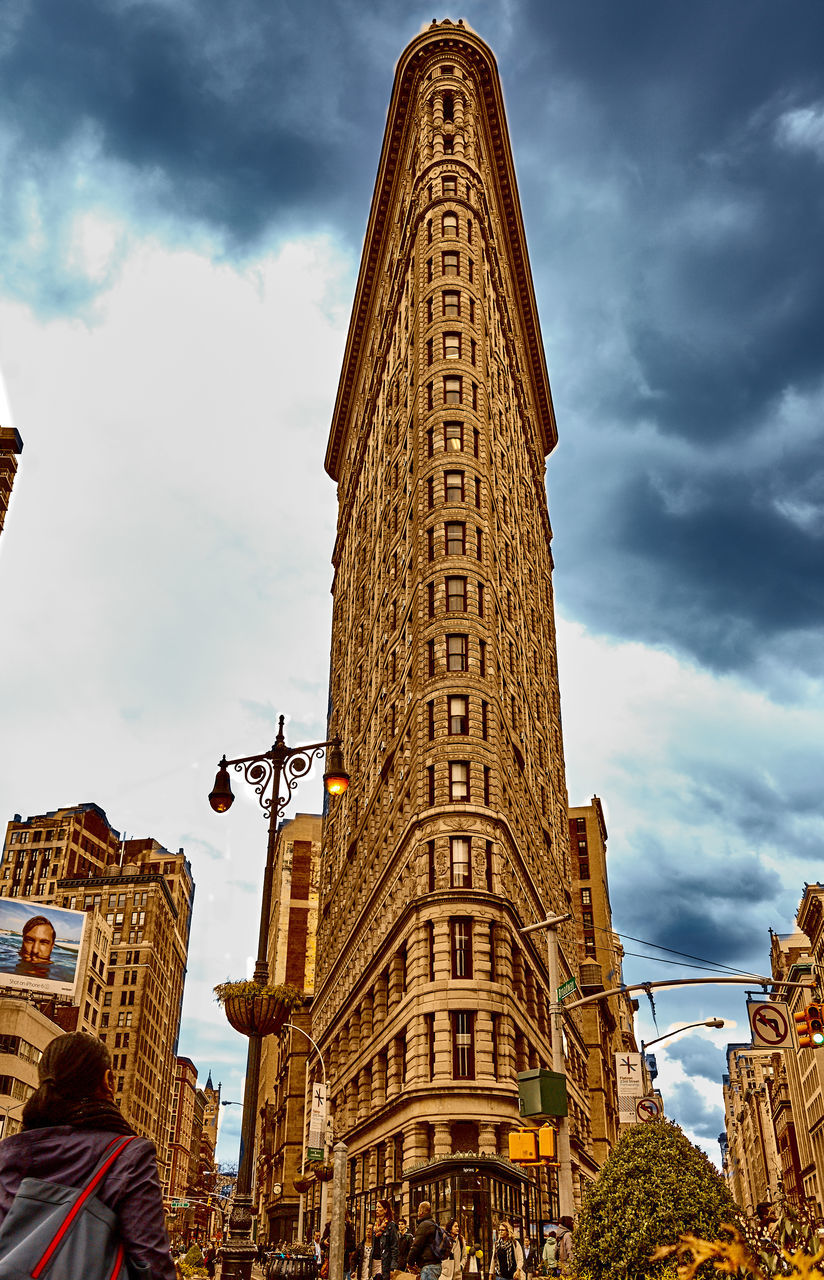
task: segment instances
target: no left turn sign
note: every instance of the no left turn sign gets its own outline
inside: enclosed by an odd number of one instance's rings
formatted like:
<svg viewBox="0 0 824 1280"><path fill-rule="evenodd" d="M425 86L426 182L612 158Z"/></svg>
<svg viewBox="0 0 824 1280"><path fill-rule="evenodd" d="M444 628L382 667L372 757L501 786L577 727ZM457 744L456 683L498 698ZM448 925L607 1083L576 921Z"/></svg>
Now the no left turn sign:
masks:
<svg viewBox="0 0 824 1280"><path fill-rule="evenodd" d="M785 1003L773 1001L749 1001L747 1006L752 1033L752 1041L753 1047L773 1049L793 1048L792 1025L788 1007Z"/></svg>
<svg viewBox="0 0 824 1280"><path fill-rule="evenodd" d="M645 1097L638 1100L636 1104L636 1116L638 1121L643 1122L647 1122L659 1118L662 1113L661 1105L657 1099L653 1097Z"/></svg>

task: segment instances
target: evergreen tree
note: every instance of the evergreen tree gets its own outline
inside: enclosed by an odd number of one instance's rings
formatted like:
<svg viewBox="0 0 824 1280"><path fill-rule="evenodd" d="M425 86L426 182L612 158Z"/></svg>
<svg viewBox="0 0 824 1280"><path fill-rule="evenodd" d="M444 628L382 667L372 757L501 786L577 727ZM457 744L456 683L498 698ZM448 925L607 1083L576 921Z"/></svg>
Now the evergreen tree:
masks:
<svg viewBox="0 0 824 1280"><path fill-rule="evenodd" d="M676 1275L672 1260L650 1263L650 1258L657 1245L675 1244L683 1231L708 1239L716 1238L721 1223L733 1221L735 1206L721 1177L704 1153L692 1144L677 1125L664 1119L636 1125L619 1140L585 1199L575 1234L575 1250L579 1274L587 1280L639 1280Z"/></svg>

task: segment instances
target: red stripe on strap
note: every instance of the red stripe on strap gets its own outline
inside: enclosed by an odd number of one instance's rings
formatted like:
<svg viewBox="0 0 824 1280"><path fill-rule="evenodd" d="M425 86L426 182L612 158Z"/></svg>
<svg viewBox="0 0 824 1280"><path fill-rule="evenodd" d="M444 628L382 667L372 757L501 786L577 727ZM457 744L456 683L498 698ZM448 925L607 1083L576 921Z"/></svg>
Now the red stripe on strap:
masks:
<svg viewBox="0 0 824 1280"><path fill-rule="evenodd" d="M118 1280L123 1262L124 1256L124 1247L122 1241L119 1245L114 1267L109 1280Z"/></svg>
<svg viewBox="0 0 824 1280"><path fill-rule="evenodd" d="M133 1135L127 1137L120 1143L82 1191L79 1197L74 1203L66 1217L41 1258L32 1270L32 1280L36 1280L40 1277L86 1202L100 1183L110 1167L125 1147L135 1139Z"/></svg>

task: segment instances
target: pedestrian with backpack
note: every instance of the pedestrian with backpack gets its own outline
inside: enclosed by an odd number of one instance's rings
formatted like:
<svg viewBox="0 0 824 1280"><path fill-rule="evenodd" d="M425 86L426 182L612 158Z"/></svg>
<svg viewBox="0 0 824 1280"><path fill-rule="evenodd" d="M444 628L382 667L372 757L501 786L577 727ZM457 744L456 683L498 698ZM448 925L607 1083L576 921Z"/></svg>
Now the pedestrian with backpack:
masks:
<svg viewBox="0 0 824 1280"><path fill-rule="evenodd" d="M0 1142L0 1278L41 1275L51 1280L176 1280L166 1229L154 1147L148 1140L136 1136L114 1102L114 1081L109 1050L104 1043L86 1032L59 1035L47 1046L38 1065L39 1087L23 1107L21 1132Z"/></svg>
<svg viewBox="0 0 824 1280"><path fill-rule="evenodd" d="M418 1207L416 1231L407 1259L407 1270L420 1273L421 1280L439 1280L442 1262L451 1255L454 1241L442 1227L438 1225L432 1216L430 1202L422 1201Z"/></svg>

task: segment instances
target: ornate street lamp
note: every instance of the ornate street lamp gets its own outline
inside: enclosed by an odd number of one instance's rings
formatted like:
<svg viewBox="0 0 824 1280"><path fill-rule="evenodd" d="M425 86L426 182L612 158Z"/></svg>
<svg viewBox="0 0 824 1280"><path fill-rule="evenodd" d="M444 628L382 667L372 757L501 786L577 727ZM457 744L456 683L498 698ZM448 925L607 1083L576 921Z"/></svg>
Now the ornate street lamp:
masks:
<svg viewBox="0 0 824 1280"><path fill-rule="evenodd" d="M290 800L299 780L307 774L314 759L326 755L325 787L328 795L341 795L349 785L349 776L344 769L340 738L294 748L287 747L283 735L284 717L280 715L276 740L270 750L258 755L228 760L223 755L208 802L216 813L225 813L234 801L229 772L230 767L243 772L245 780L253 786L269 823L267 856L262 897L258 950L253 982L262 987L267 984L269 975L267 958L278 822ZM251 1240L253 1162L262 1037L254 1033L249 1035L237 1184L229 1225L228 1240L223 1246L222 1280L249 1280L256 1247ZM285 780L285 791L281 795L281 784Z"/></svg>

